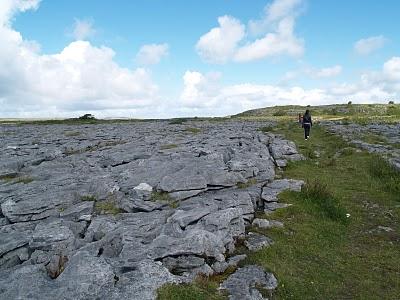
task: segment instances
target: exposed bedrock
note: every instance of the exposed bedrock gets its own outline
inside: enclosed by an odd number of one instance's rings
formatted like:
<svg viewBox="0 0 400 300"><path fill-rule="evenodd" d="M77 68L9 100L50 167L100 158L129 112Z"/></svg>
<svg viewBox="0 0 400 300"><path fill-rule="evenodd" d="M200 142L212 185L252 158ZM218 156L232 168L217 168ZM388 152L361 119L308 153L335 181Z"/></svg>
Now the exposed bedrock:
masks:
<svg viewBox="0 0 400 300"><path fill-rule="evenodd" d="M198 274L212 275L236 266L245 256L232 256L238 239L244 239L248 248L255 251L272 244L270 238L247 233L246 226L252 224L262 227L282 225L274 222L254 220L254 213L258 210L269 212L285 205L278 202L277 195L285 189L300 190L303 182L285 179L275 180L275 168L284 167L289 160L304 159L296 150L295 145L279 136L258 131L266 123L232 121L223 123L197 122L173 125L160 121L101 125L1 126L3 133L0 152L0 299L155 299L157 288L164 284L189 282ZM266 289L273 288L277 280L260 270L249 267L240 269L222 285L230 292L237 279L246 295L255 295L254 285L264 285ZM261 280L253 278L257 273Z"/></svg>

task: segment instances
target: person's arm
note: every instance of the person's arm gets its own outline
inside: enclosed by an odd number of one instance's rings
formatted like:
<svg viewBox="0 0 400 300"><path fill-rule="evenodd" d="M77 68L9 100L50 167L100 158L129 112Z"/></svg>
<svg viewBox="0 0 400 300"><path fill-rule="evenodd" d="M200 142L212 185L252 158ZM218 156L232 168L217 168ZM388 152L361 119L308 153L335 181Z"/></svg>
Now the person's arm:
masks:
<svg viewBox="0 0 400 300"><path fill-rule="evenodd" d="M313 126L312 119L311 115L310 117L310 122L311 126Z"/></svg>

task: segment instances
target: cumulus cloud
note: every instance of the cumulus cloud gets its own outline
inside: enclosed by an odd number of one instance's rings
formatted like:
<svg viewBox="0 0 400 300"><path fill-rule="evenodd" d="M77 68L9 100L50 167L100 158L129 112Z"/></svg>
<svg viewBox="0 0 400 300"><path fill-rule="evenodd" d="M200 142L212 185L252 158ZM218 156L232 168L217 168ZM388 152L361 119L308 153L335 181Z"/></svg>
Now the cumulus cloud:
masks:
<svg viewBox="0 0 400 300"><path fill-rule="evenodd" d="M384 63L380 71L367 73L363 74L358 82L354 83L348 83L336 84L323 88L316 88L306 89L299 86L293 86L289 87L273 85L259 85L248 83L228 85L215 84L215 80L209 80L206 75L195 71L186 72L183 78L184 88L180 99L183 106L188 107L187 103L190 102L190 107L196 108L203 107L202 111L211 115L213 111L219 111L221 115L228 114L235 114L245 110L269 106L282 105L291 105L295 104L304 105L316 105L338 103L346 103L350 100L354 103L387 103L388 99L394 99L400 95L400 57L394 57ZM326 77L335 75L341 72L341 66L335 66L327 68L319 69L314 70L314 76ZM297 74L287 74L293 76L297 76Z"/></svg>
<svg viewBox="0 0 400 300"><path fill-rule="evenodd" d="M308 77L314 79L324 79L329 78L336 77L342 73L343 67L340 65L334 65L336 66L321 68L315 68L309 67L303 68L299 70L294 70L286 72L281 81L282 84L300 77Z"/></svg>
<svg viewBox="0 0 400 300"><path fill-rule="evenodd" d="M381 36L375 36L363 39L358 40L354 45L354 50L357 54L362 55L368 55L383 47L387 40L384 36L380 35Z"/></svg>
<svg viewBox="0 0 400 300"><path fill-rule="evenodd" d="M223 16L218 18L219 27L216 27L212 29L207 33L201 37L197 43L196 48L199 54L205 61L213 63L225 63L233 56L239 43L245 35L245 26L238 20L230 16Z"/></svg>
<svg viewBox="0 0 400 300"><path fill-rule="evenodd" d="M94 35L96 31L93 27L93 20L87 19L85 20L75 19L74 27L73 29L72 36L77 40L85 40Z"/></svg>
<svg viewBox="0 0 400 300"><path fill-rule="evenodd" d="M140 49L136 56L136 60L138 64L143 65L151 65L158 64L161 60L163 57L167 56L169 51L169 47L168 44L164 43L162 44L153 44L143 45Z"/></svg>
<svg viewBox="0 0 400 300"><path fill-rule="evenodd" d="M294 32L295 20L299 13L302 0L276 0L265 7L265 14L261 20L253 20L249 22L248 28L238 20L229 16L225 16L218 18L219 27L215 27L201 37L197 43L196 50L203 60L213 63L225 63L231 60L238 62L247 62L275 56L284 55L295 57L301 56L304 52L304 43L303 39L297 37ZM251 34L263 36L252 41Z"/></svg>
<svg viewBox="0 0 400 300"><path fill-rule="evenodd" d="M69 44L59 53L47 55L41 54L37 42L24 40L20 33L13 29L10 20L16 12L37 8L39 1L6 0L1 2L1 15L3 19L0 25L0 85L0 101L2 116L31 115L31 116L70 115L77 111L84 110L94 111L99 110L109 111L116 110L133 111L151 106L158 98L158 87L153 83L150 72L142 68L132 70L119 66L114 60L114 51L107 47L96 47L87 41L76 41Z"/></svg>

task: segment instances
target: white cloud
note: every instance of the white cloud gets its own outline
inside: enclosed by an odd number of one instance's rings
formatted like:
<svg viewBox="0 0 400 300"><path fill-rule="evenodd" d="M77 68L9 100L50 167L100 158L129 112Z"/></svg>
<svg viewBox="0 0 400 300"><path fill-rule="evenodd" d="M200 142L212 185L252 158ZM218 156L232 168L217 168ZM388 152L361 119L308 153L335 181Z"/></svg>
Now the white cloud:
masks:
<svg viewBox="0 0 400 300"><path fill-rule="evenodd" d="M362 55L368 55L377 50L383 47L387 40L384 36L380 35L381 36L375 36L363 39L361 39L354 44L354 50L357 54Z"/></svg>
<svg viewBox="0 0 400 300"><path fill-rule="evenodd" d="M196 46L197 51L199 54L205 61L213 63L225 63L233 56L239 42L245 37L245 26L238 20L230 16L223 16L218 18L219 27L214 28L200 38Z"/></svg>
<svg viewBox="0 0 400 300"><path fill-rule="evenodd" d="M7 16L8 20L0 24L0 84L0 102L2 116L31 115L40 116L61 115L73 115L75 111L95 111L100 110L109 111L118 110L133 111L151 106L159 99L157 86L153 83L150 72L141 68L132 70L119 66L114 60L115 51L106 47L96 47L86 41L75 41L68 45L59 53L48 55L41 54L37 43L24 40L19 32L14 30L9 21L16 12L31 8L36 8L38 2L30 1L31 5L27 7L27 2L11 1L11 5L1 6L1 16Z"/></svg>
<svg viewBox="0 0 400 300"><path fill-rule="evenodd" d="M288 87L272 85L259 85L248 83L229 85L224 86L219 84L215 84L215 80L208 80L206 76L198 72L186 72L184 79L184 92L181 96L181 105L187 108L186 112L198 112L189 108L202 108L203 114L215 115L217 111L220 115L235 114L244 110L279 105L317 105L337 103L346 103L350 100L354 103L387 103L388 99L397 99L400 95L400 57L394 57L384 63L381 71L362 74L360 80L355 83L349 83L335 84L329 87L305 89L299 86ZM313 76L325 77L337 75L342 70L341 66L334 66L329 68L313 69ZM301 73L291 72L287 74L288 78L305 74L303 70ZM190 106L186 104L190 99Z"/></svg>
<svg viewBox="0 0 400 300"><path fill-rule="evenodd" d="M36 10L38 7L41 0L1 0L0 3L0 26L10 25L9 24L9 23L14 15L18 12L23 12L27 10L32 10L30 9Z"/></svg>
<svg viewBox="0 0 400 300"><path fill-rule="evenodd" d="M318 68L306 67L298 70L294 70L286 72L281 81L282 84L300 77L306 77L314 79L324 79L329 78L336 77L342 73L343 67L340 65L334 65L336 66L322 68Z"/></svg>
<svg viewBox="0 0 400 300"><path fill-rule="evenodd" d="M161 60L163 57L167 56L169 51L169 47L168 44L164 43L165 44L155 44L143 45L140 49L136 57L136 61L141 65L151 65L158 64Z"/></svg>
<svg viewBox="0 0 400 300"><path fill-rule="evenodd" d="M290 18L280 21L277 32L266 34L264 38L259 39L238 49L234 57L234 61L242 62L251 61L273 56L286 55L294 57L298 57L302 55L304 51L304 41L294 36L293 33L294 20Z"/></svg>
<svg viewBox="0 0 400 300"><path fill-rule="evenodd" d="M260 20L254 20L250 21L246 33L246 26L242 24L239 20L229 16L225 16L218 18L219 27L214 28L200 38L196 46L197 52L205 61L213 63L225 63L231 60L238 62L243 62L252 61L274 56L285 55L296 57L301 56L304 52L304 43L303 39L297 37L294 33L295 20L298 15L300 10L299 6L303 0L275 0L269 5L265 7L265 16ZM263 36L255 40L250 39L250 35L255 33L257 35L262 34Z"/></svg>
<svg viewBox="0 0 400 300"><path fill-rule="evenodd" d="M75 39L76 40L85 40L94 35L96 31L93 27L93 20L86 19L86 20L75 19L74 27L73 30L72 35Z"/></svg>
<svg viewBox="0 0 400 300"><path fill-rule="evenodd" d="M314 76L317 78L328 78L338 76L341 72L342 74L342 66L337 65L332 67L327 68L323 68L319 70L311 71L313 76Z"/></svg>
<svg viewBox="0 0 400 300"><path fill-rule="evenodd" d="M214 106L215 104L216 96L218 96L219 89L219 85L218 81L222 75L217 72L207 73L209 74L204 75L199 72L191 71L186 71L183 77L184 87L181 96L182 104L186 107L198 108L203 107Z"/></svg>
<svg viewBox="0 0 400 300"><path fill-rule="evenodd" d="M383 73L387 79L392 81L396 81L400 82L400 57L392 57L389 61L385 62L383 68Z"/></svg>

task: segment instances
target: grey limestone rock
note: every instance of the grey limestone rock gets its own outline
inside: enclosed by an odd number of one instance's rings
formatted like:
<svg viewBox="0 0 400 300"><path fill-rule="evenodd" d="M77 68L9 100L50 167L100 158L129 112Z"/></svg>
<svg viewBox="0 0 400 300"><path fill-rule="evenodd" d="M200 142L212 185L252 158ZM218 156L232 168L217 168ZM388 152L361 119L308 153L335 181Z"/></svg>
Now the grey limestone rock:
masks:
<svg viewBox="0 0 400 300"><path fill-rule="evenodd" d="M221 288L227 290L229 294L229 299L236 300L249 300L264 299L261 294L257 289L261 288L265 290L272 291L278 286L278 282L273 274L265 272L260 266L251 265L243 268L239 268L236 272L231 275L221 284Z"/></svg>

